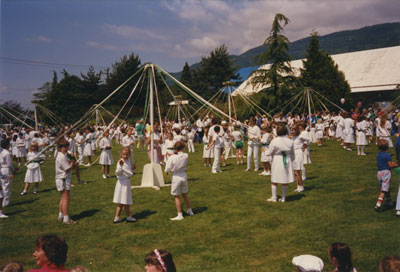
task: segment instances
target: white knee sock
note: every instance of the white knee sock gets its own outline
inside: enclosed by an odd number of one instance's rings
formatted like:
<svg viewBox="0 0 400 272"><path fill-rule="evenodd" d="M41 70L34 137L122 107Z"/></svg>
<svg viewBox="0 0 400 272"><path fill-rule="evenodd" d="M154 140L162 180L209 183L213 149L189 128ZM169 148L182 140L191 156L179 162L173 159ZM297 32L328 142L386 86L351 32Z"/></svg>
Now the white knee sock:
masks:
<svg viewBox="0 0 400 272"><path fill-rule="evenodd" d="M272 198L276 199L277 197L277 186L275 185L271 185L272 197Z"/></svg>
<svg viewBox="0 0 400 272"><path fill-rule="evenodd" d="M285 199L286 197L287 192L288 190L288 186L282 186L282 198Z"/></svg>

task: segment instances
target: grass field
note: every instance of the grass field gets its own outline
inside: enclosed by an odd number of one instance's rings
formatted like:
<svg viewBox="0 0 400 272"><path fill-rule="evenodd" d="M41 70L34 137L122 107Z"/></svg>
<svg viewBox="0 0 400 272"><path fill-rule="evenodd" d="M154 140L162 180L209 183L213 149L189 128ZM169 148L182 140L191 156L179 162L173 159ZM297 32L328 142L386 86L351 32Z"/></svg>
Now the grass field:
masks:
<svg viewBox="0 0 400 272"><path fill-rule="evenodd" d="M158 191L151 189L134 189L132 212L139 222L112 224L116 207L112 202L116 179L101 179L101 165L81 169L82 178L87 181L88 185L76 185L71 192L70 212L72 219L80 221L75 225L64 225L57 221L59 194L55 189L54 176L54 159L49 159L42 165L45 181L41 183L38 196L31 193L24 196L19 195L23 188L24 170L17 173L12 186L12 206L4 210L11 217L0 220L0 265L12 260L21 261L27 269L35 268L33 253L35 239L40 235L51 233L64 237L69 245L67 268L79 264L86 266L91 271L143 271L145 255L156 248L170 250L179 271L294 271L291 261L292 257L302 254L313 254L323 259L326 271L333 271L328 260L328 247L333 242L346 242L352 250L353 262L358 271L376 271L380 257L400 253L400 219L394 215L394 210L386 210L382 213L376 213L373 208L377 199L379 189L376 177L376 145L366 147L367 156L357 156L355 151L349 152L342 149L336 141L329 141L321 148L311 146L311 165L307 165L307 179L304 193L294 193L295 184L290 185L286 203L270 203L265 200L271 196L270 178L261 176L254 172L245 172L245 165L237 166L234 159L230 159L221 174L212 174L209 168L203 166L201 155L201 145L196 145L197 151L189 155L188 177L189 183L189 195L195 215L182 221L169 221L176 213L169 186ZM147 152L135 149L135 159L138 165L137 174L131 178L132 185L140 185L143 166L147 161ZM396 198L400 177L393 173L391 189L392 199ZM117 147L113 150L115 161L119 151ZM168 183L171 177L164 177ZM77 183L74 175L73 183ZM389 151L394 154L393 148Z"/></svg>

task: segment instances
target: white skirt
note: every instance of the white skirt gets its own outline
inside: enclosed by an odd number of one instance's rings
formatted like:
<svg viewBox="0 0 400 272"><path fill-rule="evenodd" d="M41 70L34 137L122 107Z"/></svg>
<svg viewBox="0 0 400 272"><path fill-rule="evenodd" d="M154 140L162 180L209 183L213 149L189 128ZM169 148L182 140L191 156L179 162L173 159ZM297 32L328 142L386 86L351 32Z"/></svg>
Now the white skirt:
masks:
<svg viewBox="0 0 400 272"><path fill-rule="evenodd" d="M113 162L112 153L110 149L105 149L107 150L102 150L100 155L99 164L104 165L111 165L115 162Z"/></svg>
<svg viewBox="0 0 400 272"><path fill-rule="evenodd" d="M352 143L356 142L354 140L354 134L352 130L348 131L344 130L343 133L344 136L343 139L345 143Z"/></svg>
<svg viewBox="0 0 400 272"><path fill-rule="evenodd" d="M311 164L310 153L308 149L305 149L307 150L303 152L303 164Z"/></svg>
<svg viewBox="0 0 400 272"><path fill-rule="evenodd" d="M16 155L17 159L18 158L26 157L27 154L26 149L25 147L20 147L22 148L17 148Z"/></svg>
<svg viewBox="0 0 400 272"><path fill-rule="evenodd" d="M363 146L369 145L368 144L368 143L366 135L364 132L358 132L357 134L356 145Z"/></svg>
<svg viewBox="0 0 400 272"><path fill-rule="evenodd" d="M84 147L83 155L86 156L91 156L93 155L92 152L91 144L90 143L86 143Z"/></svg>
<svg viewBox="0 0 400 272"><path fill-rule="evenodd" d="M282 184L286 184L294 182L294 175L292 163L290 156L287 156L287 167L284 167L283 158L282 154L277 154L273 156L271 168L271 182L276 183Z"/></svg>
<svg viewBox="0 0 400 272"><path fill-rule="evenodd" d="M293 162L293 170L302 170L303 166L303 153L302 149L296 149L295 152L295 160Z"/></svg>
<svg viewBox="0 0 400 272"><path fill-rule="evenodd" d="M211 148L207 150L207 146L209 145L204 145L203 152L203 158L213 158L214 156L214 149L212 146Z"/></svg>
<svg viewBox="0 0 400 272"><path fill-rule="evenodd" d="M317 132L316 130L316 138L318 139L323 138L323 131L322 130L318 130Z"/></svg>
<svg viewBox="0 0 400 272"><path fill-rule="evenodd" d="M264 148L262 148L261 157L261 162L271 162L272 158L272 157L267 155L268 148L265 148L265 151Z"/></svg>
<svg viewBox="0 0 400 272"><path fill-rule="evenodd" d="M126 205L131 205L133 204L132 199L132 195L130 182L129 178L126 178L122 179L118 179L115 188L113 200L114 203Z"/></svg>
<svg viewBox="0 0 400 272"><path fill-rule="evenodd" d="M43 180L43 175L42 175L40 167L36 167L38 168L32 169L27 168L27 172L26 173L24 182L27 183L31 183L42 182Z"/></svg>

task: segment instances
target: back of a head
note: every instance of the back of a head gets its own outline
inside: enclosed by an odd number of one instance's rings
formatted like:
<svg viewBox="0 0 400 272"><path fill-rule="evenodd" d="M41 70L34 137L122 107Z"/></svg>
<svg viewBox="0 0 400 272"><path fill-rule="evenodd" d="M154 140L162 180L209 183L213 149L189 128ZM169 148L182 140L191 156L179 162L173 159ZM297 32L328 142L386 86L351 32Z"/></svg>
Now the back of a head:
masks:
<svg viewBox="0 0 400 272"><path fill-rule="evenodd" d="M150 253L146 255L145 259L145 263L148 264L154 265L156 266L164 272L176 272L176 268L171 254L166 250L158 250L156 249Z"/></svg>
<svg viewBox="0 0 400 272"><path fill-rule="evenodd" d="M6 264L0 268L0 271L5 272L23 272L24 270L24 268L22 264L18 262L14 261L13 261Z"/></svg>
<svg viewBox="0 0 400 272"><path fill-rule="evenodd" d="M334 243L330 246L329 250L329 254L331 259L335 258L336 259L337 269L338 272L352 272L353 270L352 257L351 251L348 245L344 243Z"/></svg>
<svg viewBox="0 0 400 272"><path fill-rule="evenodd" d="M382 272L399 272L400 270L400 259L398 256L394 255L390 256L387 256L382 258L379 265L379 271Z"/></svg>

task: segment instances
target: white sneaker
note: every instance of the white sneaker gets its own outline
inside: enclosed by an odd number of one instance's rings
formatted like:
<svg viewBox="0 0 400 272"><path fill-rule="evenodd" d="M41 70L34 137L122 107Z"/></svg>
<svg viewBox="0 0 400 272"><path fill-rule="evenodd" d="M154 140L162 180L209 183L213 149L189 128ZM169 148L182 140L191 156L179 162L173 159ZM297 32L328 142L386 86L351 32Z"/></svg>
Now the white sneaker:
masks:
<svg viewBox="0 0 400 272"><path fill-rule="evenodd" d="M266 171L262 171L264 172L259 173L259 175L265 176L267 172Z"/></svg>
<svg viewBox="0 0 400 272"><path fill-rule="evenodd" d="M185 218L181 215L179 215L173 218L170 218L170 220L175 221L183 220Z"/></svg>
<svg viewBox="0 0 400 272"><path fill-rule="evenodd" d="M350 148L345 149L348 151L352 151L352 149Z"/></svg>
<svg viewBox="0 0 400 272"><path fill-rule="evenodd" d="M193 209L189 209L188 208L187 213L189 216L193 216L194 214L192 210Z"/></svg>
<svg viewBox="0 0 400 272"><path fill-rule="evenodd" d="M400 210L397 210L396 212L396 216L399 216L400 218Z"/></svg>
<svg viewBox="0 0 400 272"><path fill-rule="evenodd" d="M304 187L300 187L298 190L298 192L304 192Z"/></svg>
<svg viewBox="0 0 400 272"><path fill-rule="evenodd" d="M127 217L126 216L126 221L129 222L136 222L136 218L135 218L131 216Z"/></svg>
<svg viewBox="0 0 400 272"><path fill-rule="evenodd" d="M250 170L251 169L247 168L243 171L247 171L246 172Z"/></svg>
<svg viewBox="0 0 400 272"><path fill-rule="evenodd" d="M219 172L216 171L212 171L211 173L215 174Z"/></svg>
<svg viewBox="0 0 400 272"><path fill-rule="evenodd" d="M362 154L358 153L356 154L359 156Z"/></svg>
<svg viewBox="0 0 400 272"><path fill-rule="evenodd" d="M272 197L268 199L267 198L267 202L277 202L277 199Z"/></svg>
<svg viewBox="0 0 400 272"><path fill-rule="evenodd" d="M264 175L269 176L271 175L271 172L267 171L269 172L265 172L267 173Z"/></svg>
<svg viewBox="0 0 400 272"><path fill-rule="evenodd" d="M257 168L253 170L256 172L259 171L259 168Z"/></svg>
<svg viewBox="0 0 400 272"><path fill-rule="evenodd" d="M7 218L9 217L1 212L0 213L0 218Z"/></svg>
<svg viewBox="0 0 400 272"><path fill-rule="evenodd" d="M299 188L298 187L293 191L295 192L299 192Z"/></svg>
<svg viewBox="0 0 400 272"><path fill-rule="evenodd" d="M279 202L285 202L285 198L281 198L280 197Z"/></svg>
<svg viewBox="0 0 400 272"><path fill-rule="evenodd" d="M366 156L368 154L364 153L361 153L361 156Z"/></svg>
<svg viewBox="0 0 400 272"><path fill-rule="evenodd" d="M106 179L108 177L104 174L102 175L103 179Z"/></svg>

